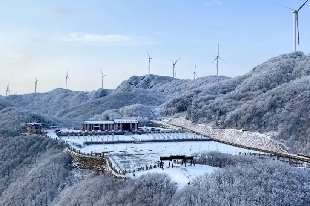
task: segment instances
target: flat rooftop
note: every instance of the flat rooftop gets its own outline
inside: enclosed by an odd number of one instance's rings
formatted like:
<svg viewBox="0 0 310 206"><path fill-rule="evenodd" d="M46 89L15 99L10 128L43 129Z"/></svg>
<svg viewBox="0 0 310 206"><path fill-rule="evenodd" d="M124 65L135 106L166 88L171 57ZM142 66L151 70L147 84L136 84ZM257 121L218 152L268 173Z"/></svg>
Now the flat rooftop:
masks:
<svg viewBox="0 0 310 206"><path fill-rule="evenodd" d="M84 124L107 124L122 123L138 123L138 120L130 119L116 119L113 121L110 120L106 121L108 120L104 121L95 121L97 120L91 121L93 120L87 121L83 121Z"/></svg>

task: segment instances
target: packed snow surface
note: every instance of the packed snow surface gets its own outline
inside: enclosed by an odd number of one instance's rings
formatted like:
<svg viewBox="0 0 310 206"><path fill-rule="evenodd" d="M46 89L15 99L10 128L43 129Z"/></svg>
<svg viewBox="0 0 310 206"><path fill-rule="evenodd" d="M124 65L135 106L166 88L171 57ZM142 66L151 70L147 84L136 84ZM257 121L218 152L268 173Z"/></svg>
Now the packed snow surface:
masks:
<svg viewBox="0 0 310 206"><path fill-rule="evenodd" d="M214 139L227 142L249 147L277 152L284 152L279 143L273 140L267 135L256 132L252 132L233 129L215 129L210 126L202 124L196 124L182 117L173 119L168 122L174 125L190 129L193 131L200 133Z"/></svg>
<svg viewBox="0 0 310 206"><path fill-rule="evenodd" d="M179 189L183 188L186 184L187 185L198 176L202 175L206 173L211 173L215 170L220 168L213 167L206 165L197 165L193 166L189 166L185 167L186 166L175 165L177 166L173 168L169 168L165 167L164 169L158 168L147 170L138 171L133 174L134 173L127 173L126 176L129 177L135 177L133 178L139 177L148 173L157 173L166 174L170 177L172 181L176 182ZM167 165L167 162L164 163Z"/></svg>
<svg viewBox="0 0 310 206"><path fill-rule="evenodd" d="M55 131L53 130L47 130L44 132L47 132L47 136L48 136L53 139L57 139L58 137Z"/></svg>
<svg viewBox="0 0 310 206"><path fill-rule="evenodd" d="M113 134L105 135L100 135L78 136L62 136L61 139L65 141L70 143L70 142L78 144L82 146L84 142L106 142L129 141L133 141L137 142L145 140L183 140L190 139L188 140L195 139L206 139L205 137L188 132L178 132L174 133L150 133L138 135L111 135Z"/></svg>
<svg viewBox="0 0 310 206"><path fill-rule="evenodd" d="M205 137L189 132L182 133L160 133L137 135L115 135L93 136L61 136L61 139L82 152L87 154L94 153L105 153L105 156L109 158L117 170L131 170L148 165L155 165L157 161L159 161L161 156L180 155L185 155L189 156L195 153L206 151L217 151L225 153L234 154L241 152L251 152L249 150L228 145L213 141L187 141L185 140L198 139L206 139ZM172 140L172 142L139 142L139 140L168 140ZM104 142L104 144L89 144L91 145L82 144L85 142ZM119 141L133 141L130 143L116 143ZM181 140L183 141L176 141Z"/></svg>
<svg viewBox="0 0 310 206"><path fill-rule="evenodd" d="M173 181L177 182L178 188L182 188L194 179L194 178L207 172L209 173L218 168L216 168L205 165L193 165L187 164L187 166L174 163L174 167L169 167L169 162L164 160L164 169L154 167L162 156L179 155L184 155L189 156L204 151L218 151L224 153L233 154L249 152L255 152L242 148L240 148L213 141L197 141L195 140L208 139L204 137L187 131L176 131L173 133L155 133L127 135L75 136L60 136L61 140L65 141L75 148L86 154L95 153L104 153L105 155L110 161L117 171L132 171L126 174L127 177L133 177L133 170L135 170L134 177L138 177L149 172L165 173L169 175ZM173 140L170 142L141 142L141 140ZM51 130L46 134L52 138L56 138L57 136L54 131ZM103 143L101 144L83 144L86 142ZM130 143L122 143L117 141L133 141ZM153 168L147 170L144 168L151 166ZM195 141L189 141L194 139Z"/></svg>

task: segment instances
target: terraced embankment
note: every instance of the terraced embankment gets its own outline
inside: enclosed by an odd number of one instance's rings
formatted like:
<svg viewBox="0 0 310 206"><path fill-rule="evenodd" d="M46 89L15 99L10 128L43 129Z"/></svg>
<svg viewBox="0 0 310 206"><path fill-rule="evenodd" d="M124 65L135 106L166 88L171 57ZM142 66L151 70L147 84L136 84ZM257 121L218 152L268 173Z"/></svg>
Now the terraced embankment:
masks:
<svg viewBox="0 0 310 206"><path fill-rule="evenodd" d="M271 154L277 157L284 159L284 161L288 161L292 160L301 161L306 163L310 163L310 157L304 155L290 154L285 150L281 146L279 143L273 140L267 135L256 132L243 131L234 129L215 129L211 127L206 125L193 123L190 121L182 117L181 117L170 120L166 123L162 123L165 126L169 125L183 128L195 133L202 135L215 141L234 146L262 152ZM157 124L162 124L161 122L155 121L153 122Z"/></svg>
<svg viewBox="0 0 310 206"><path fill-rule="evenodd" d="M69 147L68 148L68 153L74 160L78 168L83 169L87 169L95 171L100 171L108 175L110 175L116 177L120 177L120 174L113 168L112 163L107 159L109 158L105 158L103 154L85 154L78 151L73 148Z"/></svg>

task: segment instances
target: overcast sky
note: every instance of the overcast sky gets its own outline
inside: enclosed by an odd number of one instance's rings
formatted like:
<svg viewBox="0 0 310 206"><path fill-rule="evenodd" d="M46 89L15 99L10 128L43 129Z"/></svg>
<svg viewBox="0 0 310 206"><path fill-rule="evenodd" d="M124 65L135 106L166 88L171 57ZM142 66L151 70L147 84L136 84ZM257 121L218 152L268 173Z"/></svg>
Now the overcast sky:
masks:
<svg viewBox="0 0 310 206"><path fill-rule="evenodd" d="M216 65L211 63L217 55L217 43L220 42L220 55L227 63L220 62L220 75L233 77L247 73L254 67L272 57L285 53L292 52L292 33L293 15L291 11L278 5L278 3L297 9L305 0L191 0L40 0L12 0L0 2L0 94L5 95L6 84L10 83L11 94L20 94L34 92L34 81L35 77L39 79L38 86L38 92L46 92L56 88L64 88L67 68L71 80L68 84L68 89L75 90L91 91L101 87L101 79L100 68L107 76L104 83L104 88L114 88L126 79L133 75L144 75L148 73L148 61L147 50L153 58L151 65L151 74L172 76L172 66L170 59L175 60L182 57L176 66L177 72L177 78L193 78L194 64L197 64L197 76L216 75ZM300 44L296 49L309 55L310 47L310 2L299 12Z"/></svg>

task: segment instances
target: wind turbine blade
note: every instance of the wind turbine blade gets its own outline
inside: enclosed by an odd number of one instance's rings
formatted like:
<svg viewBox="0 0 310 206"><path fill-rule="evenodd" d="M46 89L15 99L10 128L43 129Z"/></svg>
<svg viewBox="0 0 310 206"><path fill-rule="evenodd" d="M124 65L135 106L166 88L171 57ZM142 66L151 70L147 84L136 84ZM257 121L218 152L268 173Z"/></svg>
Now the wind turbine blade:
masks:
<svg viewBox="0 0 310 206"><path fill-rule="evenodd" d="M292 11L294 11L294 9L288 7L278 3L279 5Z"/></svg>
<svg viewBox="0 0 310 206"><path fill-rule="evenodd" d="M302 5L301 5L297 11L300 11L308 1L308 0Z"/></svg>
<svg viewBox="0 0 310 206"><path fill-rule="evenodd" d="M227 63L225 60L220 57L219 56L220 59L226 63Z"/></svg>
<svg viewBox="0 0 310 206"><path fill-rule="evenodd" d="M218 58L217 56L214 60L214 61L211 62L214 63L217 59Z"/></svg>
<svg viewBox="0 0 310 206"><path fill-rule="evenodd" d="M150 56L148 52L147 52L149 59L150 57Z"/></svg>
<svg viewBox="0 0 310 206"><path fill-rule="evenodd" d="M174 64L174 63L171 59L170 61Z"/></svg>
<svg viewBox="0 0 310 206"><path fill-rule="evenodd" d="M174 63L176 63L182 58L180 58Z"/></svg>
<svg viewBox="0 0 310 206"><path fill-rule="evenodd" d="M100 70L100 71L103 76L103 73L101 69Z"/></svg>

